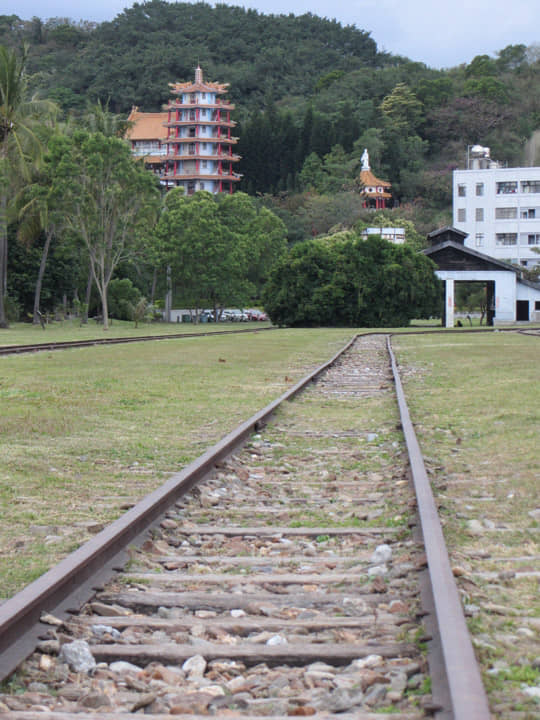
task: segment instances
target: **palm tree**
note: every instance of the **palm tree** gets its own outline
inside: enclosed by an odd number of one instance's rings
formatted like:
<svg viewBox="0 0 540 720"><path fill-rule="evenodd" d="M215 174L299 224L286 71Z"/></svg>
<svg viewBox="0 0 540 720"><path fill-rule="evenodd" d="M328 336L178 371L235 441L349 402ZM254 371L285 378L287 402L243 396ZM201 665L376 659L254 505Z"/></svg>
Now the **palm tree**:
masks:
<svg viewBox="0 0 540 720"><path fill-rule="evenodd" d="M21 55L0 45L0 328L6 328L8 324L5 309L4 299L7 291L8 221L14 209L14 199L21 186L30 181L32 170L39 162L43 146L36 131L40 121L55 115L57 108L53 103L35 98L26 99L27 85L25 71L27 48L23 48Z"/></svg>

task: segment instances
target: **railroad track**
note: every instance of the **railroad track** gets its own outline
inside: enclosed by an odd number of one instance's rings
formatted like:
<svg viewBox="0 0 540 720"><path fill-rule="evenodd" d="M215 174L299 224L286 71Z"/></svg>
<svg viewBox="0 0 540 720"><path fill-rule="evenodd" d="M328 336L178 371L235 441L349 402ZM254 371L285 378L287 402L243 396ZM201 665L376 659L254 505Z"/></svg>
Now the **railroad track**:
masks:
<svg viewBox="0 0 540 720"><path fill-rule="evenodd" d="M13 692L0 695L0 716L17 720L71 720L76 717L125 719L137 711L154 720L175 715L193 720L210 715L238 720L295 716L365 720L386 717L415 720L428 714L458 720L486 720L490 717L422 459L408 414L393 354L383 335L360 338L344 353L290 390L286 398L305 390L294 402L274 402L49 573L0 608L0 675L7 678L27 655L12 682ZM400 412L396 410L395 383Z"/></svg>
<svg viewBox="0 0 540 720"><path fill-rule="evenodd" d="M187 333L170 333L166 334L130 337L99 338L86 340L43 342L0 346L0 356L31 353L43 351L52 351L95 346L100 345L109 345L153 341L159 340L193 338L214 335L221 335L233 333L252 333L279 329L273 326L266 326L227 330L215 330L207 332ZM500 329L492 327L488 328L475 328L445 329L444 333L480 333L500 331L505 332L517 332L530 335L540 335L540 327L520 328L506 328ZM420 329L416 326L410 326L416 328L413 334L423 334L440 333L442 329Z"/></svg>
<svg viewBox="0 0 540 720"><path fill-rule="evenodd" d="M214 330L206 332L203 331L195 333L172 333L156 335L149 335L129 337L117 337L99 338L86 340L43 342L31 344L19 344L0 346L0 356L15 354L23 354L44 351L50 351L89 347L100 345L110 345L140 342L200 337L212 335L222 335L232 333L249 333L273 330L276 328L270 326L228 330Z"/></svg>

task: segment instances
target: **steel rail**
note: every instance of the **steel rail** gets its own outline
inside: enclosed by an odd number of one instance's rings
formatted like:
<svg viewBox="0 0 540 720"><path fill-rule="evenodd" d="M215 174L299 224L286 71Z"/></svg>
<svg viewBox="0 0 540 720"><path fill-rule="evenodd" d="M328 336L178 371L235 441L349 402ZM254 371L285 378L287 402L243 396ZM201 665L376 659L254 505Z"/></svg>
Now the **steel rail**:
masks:
<svg viewBox="0 0 540 720"><path fill-rule="evenodd" d="M98 345L109 345L170 339L176 339L206 337L217 335L252 333L271 330L275 330L278 328L271 326L247 328L229 330L218 330L206 332L202 331L197 333L170 333L170 334L112 338L101 338L82 340L37 343L33 344L26 344L7 346L0 346L0 356L4 355L28 353L33 352L59 350L86 347L90 347Z"/></svg>
<svg viewBox="0 0 540 720"><path fill-rule="evenodd" d="M408 452L411 472L415 488L418 510L426 553L433 600L449 692L454 720L490 720L491 716L486 695L467 626L458 591L453 574L435 502L421 451L407 406L396 359L392 349L390 337L387 337L387 346L391 361L403 432Z"/></svg>
<svg viewBox="0 0 540 720"><path fill-rule="evenodd" d="M0 606L0 681L8 677L26 657L33 652L43 631L39 621L43 612L51 613L60 618L64 618L80 609L103 583L112 577L117 569L121 569L129 555L129 546L135 546L143 540L145 532L153 526L173 503L186 493L203 477L214 469L215 463L227 456L265 423L282 403L294 397L338 360L356 340L356 335L329 360L312 371L279 397L240 425L202 455L179 472L93 538L27 587Z"/></svg>

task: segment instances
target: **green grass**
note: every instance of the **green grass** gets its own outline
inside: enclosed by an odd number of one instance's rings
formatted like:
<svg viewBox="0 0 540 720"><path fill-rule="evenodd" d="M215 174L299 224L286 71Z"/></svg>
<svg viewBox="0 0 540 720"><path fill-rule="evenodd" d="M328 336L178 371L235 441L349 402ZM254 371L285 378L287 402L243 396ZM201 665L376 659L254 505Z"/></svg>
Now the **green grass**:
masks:
<svg viewBox="0 0 540 720"><path fill-rule="evenodd" d="M160 335L217 332L251 329L263 329L271 326L270 322L226 323L202 323L197 325L189 323L140 323L138 329L133 322L113 320L108 330L104 331L103 326L90 319L86 325L81 325L80 321L71 319L50 322L43 330L40 325L34 325L27 323L12 323L9 328L0 330L0 346L23 344L75 341L122 337L143 337L149 335Z"/></svg>
<svg viewBox="0 0 540 720"><path fill-rule="evenodd" d="M106 523L121 514L124 505L137 501L237 426L243 420L281 394L306 373L333 355L353 335L350 330L278 331L95 347L0 358L0 556L1 596L8 597L91 536L87 530L93 522Z"/></svg>
<svg viewBox="0 0 540 720"><path fill-rule="evenodd" d="M464 602L478 605L478 615L468 619L468 627L476 643L475 651L483 672L491 706L504 705L519 682L537 684L538 677L526 669L538 653L537 639L518 634L528 618L540 616L540 603L536 578L516 578L508 582L498 579L486 581L474 575L475 570L514 571L520 567L513 557L528 556L534 559L524 563L535 568L534 558L540 553L534 519L528 513L538 507L538 479L539 475L538 432L540 425L539 338L509 333L404 337L394 338L393 345L399 360L412 419L429 470L434 492L445 506L441 515L452 564L470 566L473 582L457 579ZM488 672L498 658L504 658L513 671L492 677ZM468 531L469 520L491 523L491 530L477 535ZM537 709L536 700L523 698L522 705L533 715ZM507 608L510 615L489 611L489 603ZM513 613L524 617L516 618L517 630L507 624ZM490 553L490 559L482 558L479 551Z"/></svg>

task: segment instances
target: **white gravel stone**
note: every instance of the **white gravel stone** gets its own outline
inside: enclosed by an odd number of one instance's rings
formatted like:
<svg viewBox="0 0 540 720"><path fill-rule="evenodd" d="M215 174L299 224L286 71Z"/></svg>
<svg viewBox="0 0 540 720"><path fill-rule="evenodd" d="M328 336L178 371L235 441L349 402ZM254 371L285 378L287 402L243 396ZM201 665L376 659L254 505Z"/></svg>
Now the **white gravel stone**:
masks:
<svg viewBox="0 0 540 720"><path fill-rule="evenodd" d="M351 664L351 669L372 668L377 667L383 663L383 659L382 656L373 654L366 657L354 660Z"/></svg>
<svg viewBox="0 0 540 720"><path fill-rule="evenodd" d="M370 563L377 565L386 564L392 560L392 548L386 544L382 544L377 546L370 559Z"/></svg>
<svg viewBox="0 0 540 720"><path fill-rule="evenodd" d="M182 666L182 670L188 674L191 678L202 677L206 669L207 664L205 658L200 655L195 655L190 658L184 662Z"/></svg>
<svg viewBox="0 0 540 720"><path fill-rule="evenodd" d="M239 618L244 617L246 616L246 612L244 610L240 609L233 609L230 611L230 615L234 618Z"/></svg>
<svg viewBox="0 0 540 720"><path fill-rule="evenodd" d="M75 672L80 672L87 673L96 668L96 662L92 654L89 646L87 642L83 640L77 640L70 643L67 643L62 646L58 659L60 663L65 663Z"/></svg>
<svg viewBox="0 0 540 720"><path fill-rule="evenodd" d="M385 565L376 565L376 566L368 569L368 576L371 577L383 576L387 574L388 572L388 567Z"/></svg>
<svg viewBox="0 0 540 720"><path fill-rule="evenodd" d="M470 534L474 535L478 535L483 534L485 529L482 523L479 520L473 519L467 522L468 530Z"/></svg>
<svg viewBox="0 0 540 720"><path fill-rule="evenodd" d="M117 629L110 626L97 624L91 626L91 630L94 635L101 637L106 634L110 634L112 637L116 638L120 637L121 633Z"/></svg>
<svg viewBox="0 0 540 720"><path fill-rule="evenodd" d="M280 635L275 635L273 636L267 640L266 645L273 646L285 645L289 643L288 642L286 638Z"/></svg>
<svg viewBox="0 0 540 720"><path fill-rule="evenodd" d="M108 666L110 670L116 673L127 673L129 672L138 673L142 671L142 668L131 663L124 661L115 661Z"/></svg>

